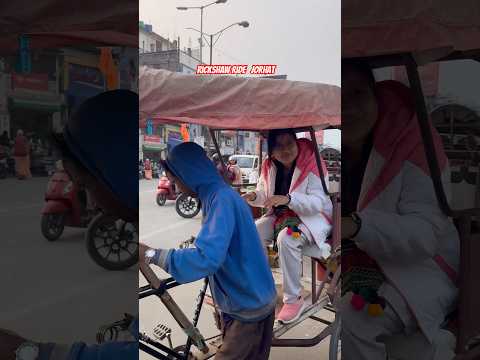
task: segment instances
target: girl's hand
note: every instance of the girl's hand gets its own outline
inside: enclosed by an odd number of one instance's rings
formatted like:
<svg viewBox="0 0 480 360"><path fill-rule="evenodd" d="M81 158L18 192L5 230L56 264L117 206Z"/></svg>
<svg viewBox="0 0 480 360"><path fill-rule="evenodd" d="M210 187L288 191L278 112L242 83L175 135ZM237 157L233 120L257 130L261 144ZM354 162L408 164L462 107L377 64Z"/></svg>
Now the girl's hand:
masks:
<svg viewBox="0 0 480 360"><path fill-rule="evenodd" d="M290 200L287 196L281 195L273 195L272 197L268 198L265 202L264 206L267 208L276 207L288 204Z"/></svg>
<svg viewBox="0 0 480 360"><path fill-rule="evenodd" d="M254 201L256 198L256 193L254 192L249 192L247 193L242 195L242 198L247 201Z"/></svg>

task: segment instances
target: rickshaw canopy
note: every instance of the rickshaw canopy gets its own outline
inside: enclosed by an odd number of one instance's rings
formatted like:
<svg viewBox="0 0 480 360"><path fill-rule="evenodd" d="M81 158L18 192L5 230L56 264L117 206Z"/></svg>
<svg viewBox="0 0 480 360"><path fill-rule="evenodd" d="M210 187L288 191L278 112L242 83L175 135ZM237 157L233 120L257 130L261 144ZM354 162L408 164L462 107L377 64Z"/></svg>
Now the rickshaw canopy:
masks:
<svg viewBox="0 0 480 360"><path fill-rule="evenodd" d="M463 57L473 57L472 52L480 56L480 2L473 0L464 0L457 2L446 0L431 0L425 1L407 0L399 2L392 0L343 0L342 5L342 58L383 56L397 54L413 53L417 57L419 64L446 57L452 54L463 54Z"/></svg>
<svg viewBox="0 0 480 360"><path fill-rule="evenodd" d="M313 127L317 129L340 126L341 102L341 92L338 86L304 82L263 78L252 78L228 76L212 76L175 73L164 70L141 67L139 76L140 122L144 124L147 118L160 123L187 123L204 125L214 129L230 129L258 131L279 128L288 128Z"/></svg>
<svg viewBox="0 0 480 360"><path fill-rule="evenodd" d="M104 46L125 46L138 47L138 15L138 3L127 0L114 1L110 0L103 1L100 6L97 0L87 0L80 2L70 2L58 0L41 0L33 2L28 0L19 0L0 3L0 53L5 54L18 50L18 36L23 35L30 37L30 49L58 48L62 47L83 45Z"/></svg>

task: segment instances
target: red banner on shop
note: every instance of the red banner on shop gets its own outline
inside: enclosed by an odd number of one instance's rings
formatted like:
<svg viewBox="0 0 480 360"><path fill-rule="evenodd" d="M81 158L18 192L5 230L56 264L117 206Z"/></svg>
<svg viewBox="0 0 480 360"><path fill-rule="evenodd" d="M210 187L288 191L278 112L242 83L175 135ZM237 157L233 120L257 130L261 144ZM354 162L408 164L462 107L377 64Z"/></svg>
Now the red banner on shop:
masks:
<svg viewBox="0 0 480 360"><path fill-rule="evenodd" d="M157 135L145 135L144 137L144 141L146 142L153 143L161 143L161 137Z"/></svg>
<svg viewBox="0 0 480 360"><path fill-rule="evenodd" d="M48 91L48 74L20 74L14 73L12 76L12 85L13 89L23 89L39 91Z"/></svg>

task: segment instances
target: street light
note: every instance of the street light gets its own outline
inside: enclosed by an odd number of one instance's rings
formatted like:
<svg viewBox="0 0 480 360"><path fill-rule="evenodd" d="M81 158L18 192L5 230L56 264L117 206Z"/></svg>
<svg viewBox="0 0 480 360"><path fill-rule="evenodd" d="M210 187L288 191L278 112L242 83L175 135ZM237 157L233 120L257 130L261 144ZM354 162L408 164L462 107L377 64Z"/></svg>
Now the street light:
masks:
<svg viewBox="0 0 480 360"><path fill-rule="evenodd" d="M208 7L215 4L224 4L228 1L226 0L217 0L213 2L202 6L190 7L177 7L177 10L181 10L184 11L190 9L200 9L201 13L200 33L203 34L203 10ZM201 35L200 40L200 62L203 63L202 52L203 44L203 40Z"/></svg>
<svg viewBox="0 0 480 360"><path fill-rule="evenodd" d="M248 21L244 21L240 22L234 23L224 28L213 34L208 34L204 33L200 30L191 27L185 28L188 30L193 30L200 33L202 37L206 35L210 38L210 42L206 39L205 39L207 43L210 47L210 66L212 63L213 47L218 41L223 32L232 27L236 25L246 28L250 25ZM218 35L217 39L213 43L213 37Z"/></svg>

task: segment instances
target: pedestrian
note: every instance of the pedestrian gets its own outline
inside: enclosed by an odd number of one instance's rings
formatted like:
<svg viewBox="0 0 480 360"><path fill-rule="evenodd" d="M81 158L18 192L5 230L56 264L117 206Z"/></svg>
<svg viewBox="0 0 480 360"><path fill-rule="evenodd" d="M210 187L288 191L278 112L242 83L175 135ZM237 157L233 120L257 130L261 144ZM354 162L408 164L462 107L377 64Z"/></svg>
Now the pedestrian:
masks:
<svg viewBox="0 0 480 360"><path fill-rule="evenodd" d="M243 183L241 170L239 166L237 164L237 160L234 158L230 158L229 161L227 168L227 171L234 174L233 175L232 184L235 185L242 185Z"/></svg>
<svg viewBox="0 0 480 360"><path fill-rule="evenodd" d="M30 165L30 147L29 142L26 136L24 135L23 130L19 129L17 132L17 135L14 142L14 149L13 154L15 161L15 170L17 178L20 180L31 178Z"/></svg>
<svg viewBox="0 0 480 360"><path fill-rule="evenodd" d="M147 158L144 163L144 169L145 179L150 180L152 179L152 165L150 159Z"/></svg>
<svg viewBox="0 0 480 360"><path fill-rule="evenodd" d="M61 153L63 165L72 180L87 188L102 211L132 223L138 223L138 180L135 174L138 140L133 136L138 129L138 95L128 90L116 90L103 93L87 100L69 120L61 137L56 137L56 145ZM82 342L70 344L41 343L30 340L10 331L0 329L0 360L37 359L32 354L38 353L38 359L52 360L56 359L69 360L129 360L138 358L138 320L131 322L130 331L135 339L131 341L122 341L110 342L99 345L88 345ZM48 323L38 323L31 326L42 327L48 332ZM105 143L109 143L109 151L105 151Z"/></svg>
<svg viewBox="0 0 480 360"><path fill-rule="evenodd" d="M195 247L188 249L157 249L153 251L146 245L140 243L140 260L159 266L167 272L179 283L189 283L208 276L213 297L222 315L223 342L215 360L236 359L249 359L264 360L268 359L271 345L276 299L276 290L272 274L249 208L237 192L224 181L201 147L194 142L185 142L174 148L163 165L170 180L176 183L182 192L200 198L204 217L202 227L196 238Z"/></svg>
<svg viewBox="0 0 480 360"><path fill-rule="evenodd" d="M256 222L257 229L264 244L273 240L278 244L278 249L283 278L283 307L277 316L278 320L284 323L292 323L300 317L305 306L301 293L302 287L301 282L302 252L304 248L314 249L320 258L327 258L330 253L330 246L325 242L331 230L332 204L330 199L323 188L319 170L316 163L314 146L309 139L297 139L295 132L291 129L280 129L270 131L268 135L268 157L263 163L262 174L255 191L242 195L251 206L267 208L267 213ZM324 175L326 175L326 168L322 161ZM328 185L328 175L325 180Z"/></svg>
<svg viewBox="0 0 480 360"><path fill-rule="evenodd" d="M214 153L211 158L216 168L219 173L224 179L226 181L231 185L235 178L235 175L233 171L228 169L228 164L224 164L222 158L219 154L215 153Z"/></svg>

